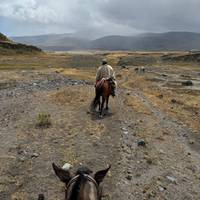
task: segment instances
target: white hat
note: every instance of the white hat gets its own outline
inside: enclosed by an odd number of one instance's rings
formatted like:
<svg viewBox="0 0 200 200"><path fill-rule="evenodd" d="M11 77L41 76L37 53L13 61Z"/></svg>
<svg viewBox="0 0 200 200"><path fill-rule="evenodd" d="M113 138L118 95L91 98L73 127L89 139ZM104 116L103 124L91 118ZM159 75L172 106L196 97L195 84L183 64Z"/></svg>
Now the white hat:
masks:
<svg viewBox="0 0 200 200"><path fill-rule="evenodd" d="M108 59L104 58L103 57L102 62L107 62L107 60Z"/></svg>

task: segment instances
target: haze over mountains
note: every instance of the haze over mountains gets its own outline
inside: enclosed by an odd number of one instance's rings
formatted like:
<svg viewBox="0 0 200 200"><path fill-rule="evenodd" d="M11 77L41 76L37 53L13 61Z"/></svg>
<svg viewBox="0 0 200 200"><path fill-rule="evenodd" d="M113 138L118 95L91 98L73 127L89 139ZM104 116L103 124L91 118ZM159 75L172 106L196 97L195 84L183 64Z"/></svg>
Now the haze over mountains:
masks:
<svg viewBox="0 0 200 200"><path fill-rule="evenodd" d="M54 34L34 36L12 37L14 41L31 45L35 45L45 50L55 51L80 50L159 50L157 51L166 50L183 50L200 49L200 33L188 32L167 32L165 33L149 33L141 34L134 36L121 36L117 35L107 36L93 40L86 39L76 35L70 34Z"/></svg>

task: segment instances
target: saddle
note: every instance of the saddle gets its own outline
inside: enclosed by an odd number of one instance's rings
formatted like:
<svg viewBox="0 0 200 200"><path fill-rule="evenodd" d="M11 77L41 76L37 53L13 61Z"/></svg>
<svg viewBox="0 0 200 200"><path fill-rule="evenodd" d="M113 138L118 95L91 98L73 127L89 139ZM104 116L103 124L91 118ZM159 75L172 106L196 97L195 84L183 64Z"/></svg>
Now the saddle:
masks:
<svg viewBox="0 0 200 200"><path fill-rule="evenodd" d="M104 83L106 80L105 78L100 79L102 80L97 81L95 85L96 89L97 89L101 88Z"/></svg>
<svg viewBox="0 0 200 200"><path fill-rule="evenodd" d="M101 87L104 83L105 81L109 81L109 85L110 83L111 87L115 87L115 82L113 78L107 78L109 79L103 78L102 79L96 82L95 87L97 88L101 88Z"/></svg>

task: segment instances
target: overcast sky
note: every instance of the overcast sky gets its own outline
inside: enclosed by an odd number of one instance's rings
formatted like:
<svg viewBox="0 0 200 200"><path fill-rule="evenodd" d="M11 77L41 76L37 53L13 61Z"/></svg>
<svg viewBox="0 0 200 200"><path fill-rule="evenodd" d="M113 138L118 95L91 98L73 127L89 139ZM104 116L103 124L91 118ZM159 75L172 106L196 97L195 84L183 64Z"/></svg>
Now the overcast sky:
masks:
<svg viewBox="0 0 200 200"><path fill-rule="evenodd" d="M114 34L117 35L131 35L146 32L184 31L189 31L200 32L200 0L0 0L0 31L9 36L24 35L31 35L53 33L68 33L77 32L88 36L95 37Z"/></svg>

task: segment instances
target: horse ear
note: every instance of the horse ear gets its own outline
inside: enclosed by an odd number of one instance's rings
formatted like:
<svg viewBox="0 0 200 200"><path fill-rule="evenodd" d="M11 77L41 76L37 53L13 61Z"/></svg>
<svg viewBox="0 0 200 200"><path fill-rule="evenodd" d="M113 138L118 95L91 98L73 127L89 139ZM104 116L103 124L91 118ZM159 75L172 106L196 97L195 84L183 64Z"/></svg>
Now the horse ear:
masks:
<svg viewBox="0 0 200 200"><path fill-rule="evenodd" d="M52 162L52 166L56 175L58 176L61 181L67 184L68 184L69 180L70 182L71 177L70 172L62 169L63 168L61 168L57 166L53 163Z"/></svg>
<svg viewBox="0 0 200 200"><path fill-rule="evenodd" d="M109 165L109 167L103 170L96 172L96 174L94 176L95 181L99 184L102 182L107 173L111 167L111 165Z"/></svg>

